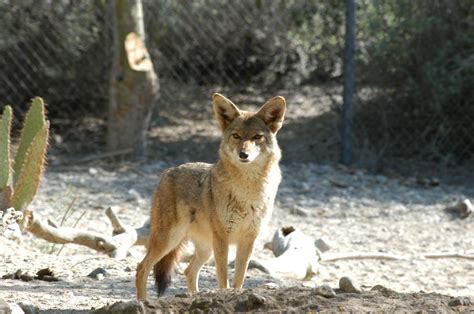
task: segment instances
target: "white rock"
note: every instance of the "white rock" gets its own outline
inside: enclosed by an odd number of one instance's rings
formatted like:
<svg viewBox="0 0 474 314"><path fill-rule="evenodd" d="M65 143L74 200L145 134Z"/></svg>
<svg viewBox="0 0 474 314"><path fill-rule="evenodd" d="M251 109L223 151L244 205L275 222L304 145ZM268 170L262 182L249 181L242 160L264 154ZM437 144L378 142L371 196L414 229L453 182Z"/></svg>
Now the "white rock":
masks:
<svg viewBox="0 0 474 314"><path fill-rule="evenodd" d="M323 237L316 240L314 244L317 249L322 253L329 251L332 247L329 242L328 240Z"/></svg>

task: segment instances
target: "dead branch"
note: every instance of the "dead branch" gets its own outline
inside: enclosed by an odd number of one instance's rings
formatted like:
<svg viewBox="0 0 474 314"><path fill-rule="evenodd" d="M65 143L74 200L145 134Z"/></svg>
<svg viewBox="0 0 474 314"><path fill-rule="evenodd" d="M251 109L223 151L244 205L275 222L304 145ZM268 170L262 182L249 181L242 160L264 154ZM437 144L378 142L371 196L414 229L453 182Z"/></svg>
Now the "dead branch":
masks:
<svg viewBox="0 0 474 314"><path fill-rule="evenodd" d="M86 157L79 160L76 160L75 163L86 163L102 159L114 157L118 156L127 155L133 152L133 149L129 148L125 148L127 149L122 149L103 153Z"/></svg>
<svg viewBox="0 0 474 314"><path fill-rule="evenodd" d="M113 229L113 235L118 235L124 233L135 233L136 237L134 245L141 245L145 246L147 245L150 232L150 222L148 219L141 227L134 229L132 228L134 231L131 230L131 227L125 225L118 217L115 212L115 207L110 207L105 210L106 217L108 217L112 225Z"/></svg>
<svg viewBox="0 0 474 314"><path fill-rule="evenodd" d="M391 260L405 260L409 257L406 256L388 253L374 252L344 252L340 253L327 253L321 254L320 262L324 263L325 262L331 262L340 260L357 259L368 259Z"/></svg>
<svg viewBox="0 0 474 314"><path fill-rule="evenodd" d="M114 231L113 236L108 236L91 231L75 228L52 225L35 216L32 211L25 210L25 215L27 230L34 235L47 241L53 243L61 244L72 243L85 246L97 251L102 252L114 258L119 259L125 258L130 248L135 245L144 245L148 242L149 228L149 224L145 223L142 227L136 229L125 225L118 219L112 208L108 208L105 213L111 221Z"/></svg>
<svg viewBox="0 0 474 314"><path fill-rule="evenodd" d="M113 231L113 235L120 234L126 232L126 227L121 221L115 213L112 207L108 207L105 211L106 216L108 217L112 225Z"/></svg>
<svg viewBox="0 0 474 314"><path fill-rule="evenodd" d="M112 259L108 257L98 256L97 257L93 257L87 258L76 263L70 267L72 269L76 267L76 266L89 261L92 260L102 259L106 260L111 261L118 264L124 268L128 267L127 266L121 262L115 259Z"/></svg>
<svg viewBox="0 0 474 314"><path fill-rule="evenodd" d="M390 260L405 260L409 258L409 256L406 256L388 253L372 252L343 252L339 253L330 253L320 254L320 263L339 261L337 260L360 259L367 259ZM423 254L419 257L429 259L456 258L474 260L474 254L450 253L433 253L429 254Z"/></svg>
<svg viewBox="0 0 474 314"><path fill-rule="evenodd" d="M423 254L422 257L425 258L432 259L451 258L458 258L463 259L474 260L474 254L469 254L451 253L436 253L432 254Z"/></svg>

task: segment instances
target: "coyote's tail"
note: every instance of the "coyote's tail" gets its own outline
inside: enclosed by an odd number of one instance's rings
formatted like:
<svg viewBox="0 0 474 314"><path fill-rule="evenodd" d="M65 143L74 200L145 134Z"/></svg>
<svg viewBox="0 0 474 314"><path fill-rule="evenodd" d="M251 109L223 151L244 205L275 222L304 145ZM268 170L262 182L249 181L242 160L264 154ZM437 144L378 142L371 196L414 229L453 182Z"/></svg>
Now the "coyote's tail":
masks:
<svg viewBox="0 0 474 314"><path fill-rule="evenodd" d="M168 287L171 282L172 276L180 260L185 247L187 242L186 240L182 240L179 245L162 258L159 262L154 265L155 286L159 297L163 295L165 291Z"/></svg>

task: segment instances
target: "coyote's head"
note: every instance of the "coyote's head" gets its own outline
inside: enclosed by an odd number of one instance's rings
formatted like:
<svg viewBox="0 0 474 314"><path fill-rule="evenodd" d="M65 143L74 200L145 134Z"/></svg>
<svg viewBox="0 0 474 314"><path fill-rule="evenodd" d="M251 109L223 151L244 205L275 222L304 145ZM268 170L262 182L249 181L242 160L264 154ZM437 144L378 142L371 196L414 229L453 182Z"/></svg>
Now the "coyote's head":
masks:
<svg viewBox="0 0 474 314"><path fill-rule="evenodd" d="M223 136L220 148L221 157L225 157L231 160L235 164L242 164L267 161L269 157L275 158L279 160L281 153L276 140L276 134L281 127L284 118L286 107L286 103L284 98L280 96L275 97L269 100L256 112L251 112L240 110L232 101L221 95L216 92L213 96L213 107L216 118L223 132Z"/></svg>

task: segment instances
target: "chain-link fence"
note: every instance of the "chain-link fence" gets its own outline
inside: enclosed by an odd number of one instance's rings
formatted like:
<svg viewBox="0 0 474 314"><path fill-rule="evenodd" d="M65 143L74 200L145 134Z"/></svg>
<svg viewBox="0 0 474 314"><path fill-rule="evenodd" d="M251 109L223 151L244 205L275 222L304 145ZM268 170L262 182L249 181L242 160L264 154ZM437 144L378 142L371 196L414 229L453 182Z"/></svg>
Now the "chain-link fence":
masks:
<svg viewBox="0 0 474 314"><path fill-rule="evenodd" d="M358 8L357 98L355 104L355 150L360 160L369 156L429 159L446 163L461 163L474 157L473 96L472 90L474 61L473 3L469 1L421 1L414 4L409 1L379 1L359 1ZM211 87L239 90L247 86L254 86L268 93L284 88L288 91L315 86L323 88L325 84L341 84L341 57L344 44L344 1L265 1L247 0L237 1L209 0L189 1L161 0L144 2L147 44L160 79L161 91L160 105L173 104L177 90L192 91L186 96L195 99L197 93L208 93ZM0 107L9 102L20 114L31 96L40 95L48 100L50 114L57 128L62 123L84 123L83 117L93 120L92 125L102 125L107 107L111 46L111 22L106 1L1 1L0 9L3 13L0 25ZM435 55L431 52L437 43L445 53ZM338 115L340 100L330 109ZM336 125L331 132L340 133ZM186 102L185 92L180 101Z"/></svg>
<svg viewBox="0 0 474 314"><path fill-rule="evenodd" d="M16 2L2 1L0 5L2 16L0 23L0 97L2 105L8 103L21 112L33 95L40 95L47 99L56 117L69 117L80 111L94 110L107 102L107 88L109 61L109 39L107 35L104 9L90 2L20 1Z"/></svg>

